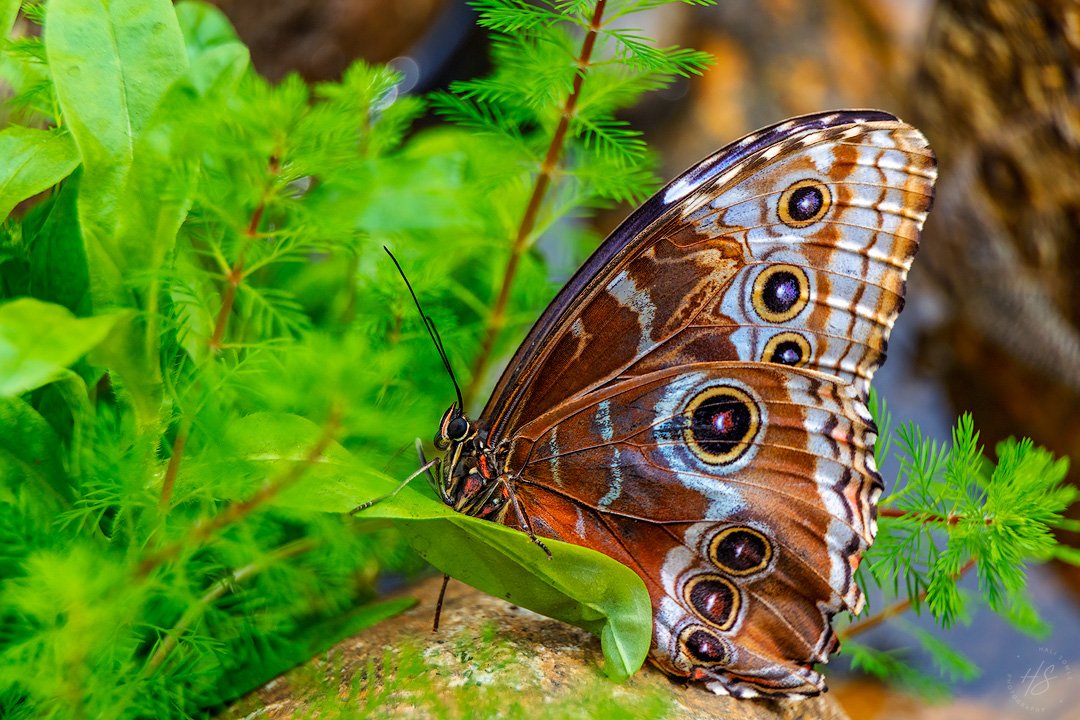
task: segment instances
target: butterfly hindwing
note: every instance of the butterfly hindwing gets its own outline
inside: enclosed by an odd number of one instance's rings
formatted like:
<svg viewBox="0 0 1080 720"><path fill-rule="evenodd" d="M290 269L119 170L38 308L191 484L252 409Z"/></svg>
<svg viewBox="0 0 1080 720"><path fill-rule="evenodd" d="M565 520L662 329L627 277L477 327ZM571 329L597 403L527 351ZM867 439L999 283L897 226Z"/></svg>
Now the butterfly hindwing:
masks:
<svg viewBox="0 0 1080 720"><path fill-rule="evenodd" d="M670 673L709 680L733 694L818 692L822 680L809 664L826 661L833 644L830 617L842 608L859 609L863 600L853 577L858 555L870 542L875 530L874 507L882 486L872 462L873 424L855 388L826 375L775 364L699 363L622 381L590 397L559 407L560 418L545 417L522 429L511 445L509 465L519 470L517 493L537 532L600 550L635 569L645 579L655 605L653 660ZM752 679L736 683L735 675Z"/></svg>

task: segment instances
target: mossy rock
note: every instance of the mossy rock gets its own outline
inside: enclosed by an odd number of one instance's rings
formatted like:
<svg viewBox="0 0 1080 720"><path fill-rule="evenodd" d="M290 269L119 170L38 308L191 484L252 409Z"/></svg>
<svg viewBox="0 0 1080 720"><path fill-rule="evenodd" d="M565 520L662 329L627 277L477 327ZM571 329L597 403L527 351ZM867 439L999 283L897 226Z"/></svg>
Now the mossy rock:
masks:
<svg viewBox="0 0 1080 720"><path fill-rule="evenodd" d="M625 683L615 683L604 677L599 640L582 630L517 607L452 581L446 598L439 632L430 629L440 580L435 577L410 589L420 601L413 609L342 642L320 656L274 680L231 707L222 718L364 717L482 718L722 718L726 720L846 720L846 716L831 696L789 701L739 700L719 696L698 687L674 683L649 665Z"/></svg>

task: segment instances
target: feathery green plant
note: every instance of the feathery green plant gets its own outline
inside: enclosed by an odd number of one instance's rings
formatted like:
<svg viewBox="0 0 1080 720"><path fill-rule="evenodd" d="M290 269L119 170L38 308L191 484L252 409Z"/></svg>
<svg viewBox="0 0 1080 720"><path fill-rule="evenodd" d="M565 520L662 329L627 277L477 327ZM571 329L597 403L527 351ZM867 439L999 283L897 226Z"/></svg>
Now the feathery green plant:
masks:
<svg viewBox="0 0 1080 720"><path fill-rule="evenodd" d="M1049 631L1026 594L1026 572L1031 565L1055 559L1078 564L1080 553L1057 542L1053 530L1077 530L1080 524L1064 516L1067 509L1077 498L1078 490L1067 482L1068 458L1057 459L1028 440L1010 439L996 445L996 463L985 456L970 414L958 418L948 447L926 438L913 422L902 426L893 433L891 416L883 399L872 393L871 411L882 432L874 450L878 466L883 466L891 450L900 461L899 475L879 504L879 532L858 573L861 586L873 585L882 591L884 607L838 630L844 641L908 611L928 611L943 629L970 619L973 605L984 604L1024 633L1043 636ZM939 695L948 689L941 681L916 670L902 652L878 650L849 640L843 645L850 654L853 667ZM894 622L931 658L943 679L968 681L978 675L978 666L935 636L903 620ZM972 570L978 577L978 594L962 592L957 581Z"/></svg>
<svg viewBox="0 0 1080 720"><path fill-rule="evenodd" d="M591 6L562 3L536 28L502 36L492 88L462 86L430 100L399 96L394 72L357 62L340 81L309 88L293 77L273 87L252 72L246 51L220 13L206 5L155 0L54 0L24 6L23 17L44 31L5 42L0 72L11 89L0 144L0 573L0 713L7 717L185 717L221 704L360 627L403 608L409 601L374 602L380 572L415 573L422 565L395 528L340 513L366 498L380 467L402 477L413 461L398 449L431 430L450 388L381 246L393 245L431 306L458 367L482 334L533 181L540 171L554 181L533 207L539 222L518 247L518 280L502 305L515 329L555 292L545 262L528 248L544 228L602 202L641 197L655 184L640 140L612 115L669 75L702 66L703 55L651 51L632 35L580 27ZM589 36L610 89L581 87L575 41ZM408 134L428 103L462 123ZM581 121L564 122L565 88L580 87ZM20 3L2 0L0 26L7 36ZM569 232L570 265L580 259L588 242ZM468 125L469 111L495 118L487 133ZM624 582L623 613L643 593ZM582 623L599 623L611 609L585 610ZM498 26L491 3L480 16Z"/></svg>
<svg viewBox="0 0 1080 720"><path fill-rule="evenodd" d="M427 557L478 584L513 581L504 590L601 634L611 675L632 673L649 643L648 599L636 574L595 553L563 545L548 564L521 533L453 513L413 487L358 520L343 511L384 492L413 469L409 440L428 435L452 395L443 368L380 246L393 246L425 300L474 399L490 371L596 239L561 222L607 203L641 200L656 184L646 146L615 112L680 75L701 71L708 57L690 50L662 49L615 20L664 3L651 0L477 1L480 22L493 32L494 73L425 99L398 95L395 72L357 62L339 82L309 87L292 77L273 87L252 72L247 53L222 15L208 5L162 0L51 0L23 6L23 17L45 31L5 43L0 73L11 88L0 138L0 474L0 713L7 717L184 717L216 707L344 636L409 604L375 601L379 573L413 574L423 566L403 535ZM1001 499L1012 489L1031 498L1033 473L1060 469L1027 443L1003 451L981 507L1006 524L946 520L954 510L925 500L958 502L982 485L959 474L983 467L968 450L958 454L949 492L928 481L892 504L917 515L882 523L883 551L872 575L886 585L923 563L908 592L950 620L960 610L950 579L974 556L994 607L1015 609L1023 576L992 560L1006 548L1022 561L1061 551L1044 536L1059 515L1034 513L1022 524ZM912 478L933 476L929 451L913 439ZM410 123L429 108L450 122L413 135ZM0 0L0 28L8 35L20 3ZM942 532L959 543L939 553L918 556Z"/></svg>

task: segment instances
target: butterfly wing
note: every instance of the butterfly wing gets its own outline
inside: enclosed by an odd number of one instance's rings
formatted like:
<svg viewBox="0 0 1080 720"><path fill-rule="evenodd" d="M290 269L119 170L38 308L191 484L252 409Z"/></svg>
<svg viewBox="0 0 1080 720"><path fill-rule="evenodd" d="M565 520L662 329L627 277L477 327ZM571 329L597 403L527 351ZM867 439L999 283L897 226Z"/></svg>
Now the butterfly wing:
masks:
<svg viewBox="0 0 1080 720"><path fill-rule="evenodd" d="M556 297L531 330L498 383L480 420L493 442L565 400L590 392L615 379L696 360L773 360L827 371L857 382L862 390L882 361L889 330L902 305L905 278L931 198L935 170L933 156L920 132L890 115L875 111L848 111L800 117L747 136L687 171L648 201L615 230Z"/></svg>
<svg viewBox="0 0 1080 720"><path fill-rule="evenodd" d="M509 441L508 471L518 500L538 532L599 549L638 570L652 593L655 617L653 661L672 674L706 680L715 690L739 694L812 694L823 685L811 664L824 661L836 645L829 620L842 607L859 610L862 597L852 577L864 549L873 540L875 505L882 484L872 463L873 428L864 404L869 379L883 360L889 331L903 304L904 283L932 194L935 160L919 131L884 113L851 111L797 118L750 135L689 170L648 201L607 239L541 316L506 370L479 421L490 446ZM755 432L740 441L739 430L753 426Z"/></svg>
<svg viewBox="0 0 1080 720"><path fill-rule="evenodd" d="M638 571L651 593L655 614L652 659L670 674L705 680L732 694L814 694L824 685L810 664L825 661L836 644L830 621L837 610L862 606L862 597L853 577L859 556L876 533L874 508L882 486L873 464L874 427L856 388L822 373L770 364L721 362L686 365L620 381L600 392L560 406L558 419L542 417L520 429L511 446L510 465L521 469L515 490L537 532L597 549Z"/></svg>

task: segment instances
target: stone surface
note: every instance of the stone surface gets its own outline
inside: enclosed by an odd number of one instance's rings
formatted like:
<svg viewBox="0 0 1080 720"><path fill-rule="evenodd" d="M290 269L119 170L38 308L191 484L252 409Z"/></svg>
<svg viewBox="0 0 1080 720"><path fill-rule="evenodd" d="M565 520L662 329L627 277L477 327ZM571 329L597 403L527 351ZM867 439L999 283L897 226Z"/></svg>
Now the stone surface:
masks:
<svg viewBox="0 0 1080 720"><path fill-rule="evenodd" d="M600 642L590 634L483 594L451 580L438 634L430 629L440 578L432 578L408 589L420 602L411 610L341 642L331 650L271 682L230 708L223 717L282 718L300 716L339 717L506 717L539 718L590 717L767 719L844 720L848 718L830 695L799 701L743 701L717 696L699 687L675 684L649 665L624 684L612 683L602 675Z"/></svg>

